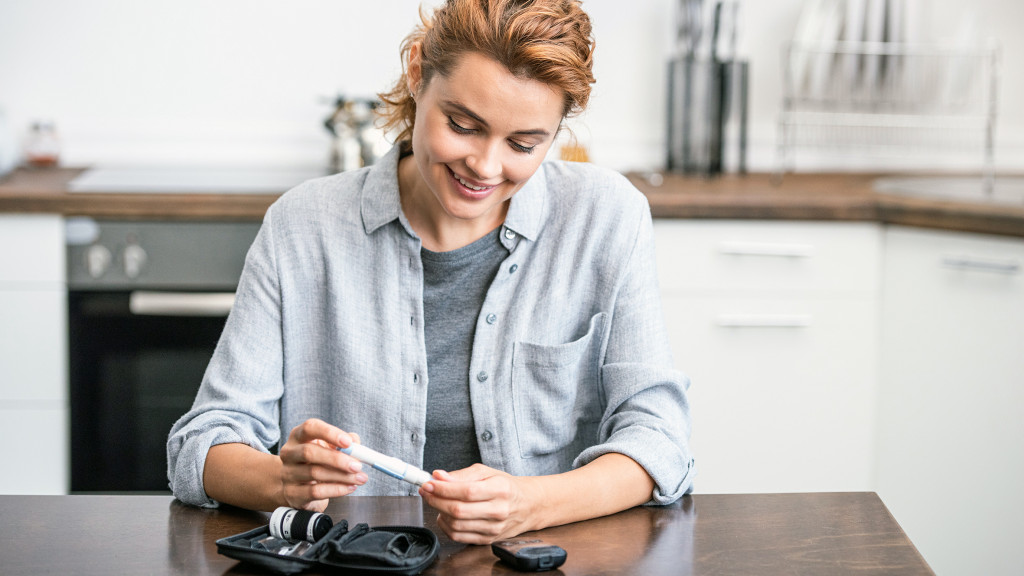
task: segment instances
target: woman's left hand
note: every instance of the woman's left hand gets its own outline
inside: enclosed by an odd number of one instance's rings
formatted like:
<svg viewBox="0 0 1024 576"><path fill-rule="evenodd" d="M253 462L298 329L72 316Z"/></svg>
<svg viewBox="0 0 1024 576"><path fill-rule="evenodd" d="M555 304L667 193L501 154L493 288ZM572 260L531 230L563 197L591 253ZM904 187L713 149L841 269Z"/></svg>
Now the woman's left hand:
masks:
<svg viewBox="0 0 1024 576"><path fill-rule="evenodd" d="M467 468L452 472L434 471L433 480L421 487L420 494L428 504L439 511L438 523L442 530L454 541L472 544L485 544L511 537L533 529L530 521L535 518L533 502L542 501L526 487L530 479L523 477L516 477L481 464L475 464Z"/></svg>

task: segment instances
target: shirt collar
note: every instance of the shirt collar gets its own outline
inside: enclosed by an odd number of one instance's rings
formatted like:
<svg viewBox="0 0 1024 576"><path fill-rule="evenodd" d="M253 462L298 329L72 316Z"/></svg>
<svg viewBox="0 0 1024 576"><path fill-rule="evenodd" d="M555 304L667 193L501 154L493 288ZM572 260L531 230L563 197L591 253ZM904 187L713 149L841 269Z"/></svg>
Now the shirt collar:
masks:
<svg viewBox="0 0 1024 576"><path fill-rule="evenodd" d="M365 233L370 234L380 227L402 216L401 206L398 183L398 162L400 158L401 143L396 143L391 150L370 167L361 191L361 211Z"/></svg>
<svg viewBox="0 0 1024 576"><path fill-rule="evenodd" d="M532 241L536 239L540 232L546 211L547 185L545 166L543 162L536 172L518 192L512 197L505 221L505 227L523 237Z"/></svg>
<svg viewBox="0 0 1024 576"><path fill-rule="evenodd" d="M396 219L402 220L403 226L406 220L402 211L398 183L398 163L401 157L402 143L397 143L391 150L370 167L362 188L361 199L361 211L364 228L367 234ZM535 240L541 229L546 209L547 183L543 163L526 184L513 197L505 220L504 227L529 240Z"/></svg>

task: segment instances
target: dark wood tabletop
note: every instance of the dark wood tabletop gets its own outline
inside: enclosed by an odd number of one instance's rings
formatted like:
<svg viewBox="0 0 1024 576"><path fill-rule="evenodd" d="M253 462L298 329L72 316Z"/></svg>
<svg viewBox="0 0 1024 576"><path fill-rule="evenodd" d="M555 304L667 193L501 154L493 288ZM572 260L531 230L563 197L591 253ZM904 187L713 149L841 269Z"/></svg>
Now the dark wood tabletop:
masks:
<svg viewBox="0 0 1024 576"><path fill-rule="evenodd" d="M929 574L933 573L875 493L810 493L806 494L692 495L669 507L639 507L610 516L535 532L536 536L567 550L567 562L552 575L672 575L699 574L756 575ZM215 540L267 524L270 515L231 508L201 509L185 505L168 496L75 496L0 496L0 541L4 546L0 559L0 572L6 575L35 574L266 574L217 553ZM351 497L333 500L327 512L333 519L372 525L424 525L438 535L441 543L440 556L423 574L516 574L498 561L488 546L463 545L449 540L437 527L436 514L417 497Z"/></svg>

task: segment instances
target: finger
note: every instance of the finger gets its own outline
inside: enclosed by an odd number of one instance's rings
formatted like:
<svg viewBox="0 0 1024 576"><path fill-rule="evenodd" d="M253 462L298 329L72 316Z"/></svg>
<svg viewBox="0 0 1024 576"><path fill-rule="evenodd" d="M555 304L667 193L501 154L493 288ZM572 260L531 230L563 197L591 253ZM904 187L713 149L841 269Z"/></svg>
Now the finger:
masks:
<svg viewBox="0 0 1024 576"><path fill-rule="evenodd" d="M424 499L428 505L439 511L443 515L454 519L467 520L500 521L509 517L510 508L507 500L501 499L478 502L441 498L428 494Z"/></svg>
<svg viewBox="0 0 1024 576"><path fill-rule="evenodd" d="M283 492L285 502L289 507L304 510L319 512L323 512L329 503L329 499L317 500L312 500L307 496L293 494L286 486Z"/></svg>
<svg viewBox="0 0 1024 576"><path fill-rule="evenodd" d="M448 473L444 470L436 469L431 474L430 480L440 479L441 480L451 481L452 479ZM435 483L429 481L420 486L419 491L422 497L426 493L434 492L433 491Z"/></svg>
<svg viewBox="0 0 1024 576"><path fill-rule="evenodd" d="M282 477L285 482L291 484L324 483L334 483L359 486L365 484L368 480L367 474L363 472L347 472L324 466L304 465L291 465L283 468Z"/></svg>
<svg viewBox="0 0 1024 576"><path fill-rule="evenodd" d="M346 496L355 491L357 486L345 484L323 483L313 483L309 484L286 484L284 488L286 501L294 508L310 509L310 505L317 506L322 502L325 508L329 499Z"/></svg>
<svg viewBox="0 0 1024 576"><path fill-rule="evenodd" d="M424 485L424 491L434 498L464 502L485 502L497 499L503 499L509 497L510 493L509 484L496 476L482 479L467 481L451 481L435 479Z"/></svg>
<svg viewBox="0 0 1024 576"><path fill-rule="evenodd" d="M474 534L479 534L492 537L500 534L504 526L504 522L489 521L483 520L463 520L449 517L444 515L440 515L438 521L448 527L453 533Z"/></svg>
<svg viewBox="0 0 1024 576"><path fill-rule="evenodd" d="M319 440L315 440L307 443L297 443L290 441L281 449L280 456L286 468L293 467L318 467L324 469L319 472L320 476L309 476L304 480L335 481L344 481L343 477L335 475L336 473L349 474L357 474L362 472L363 466L359 461L339 451Z"/></svg>
<svg viewBox="0 0 1024 576"><path fill-rule="evenodd" d="M496 523L476 521L471 522L461 521L455 521L441 514L438 518L438 526L454 541L469 544L488 544L498 539L502 532L502 526Z"/></svg>
<svg viewBox="0 0 1024 576"><path fill-rule="evenodd" d="M478 463L465 468L448 472L442 470L438 471L444 480L451 481L467 482L481 480L498 475L503 475L504 473L493 468Z"/></svg>
<svg viewBox="0 0 1024 576"><path fill-rule="evenodd" d="M350 434L319 419L311 418L292 429L289 439L299 443L303 443L310 442L317 439L323 440L332 445L346 448L351 445L353 440Z"/></svg>

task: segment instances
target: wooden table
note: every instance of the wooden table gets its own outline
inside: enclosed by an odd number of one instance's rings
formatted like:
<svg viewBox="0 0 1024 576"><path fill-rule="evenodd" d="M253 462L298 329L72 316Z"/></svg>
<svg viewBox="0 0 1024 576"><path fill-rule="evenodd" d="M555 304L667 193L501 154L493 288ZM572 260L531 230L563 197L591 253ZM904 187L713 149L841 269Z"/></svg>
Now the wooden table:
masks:
<svg viewBox="0 0 1024 576"><path fill-rule="evenodd" d="M603 518L544 530L534 534L567 550L568 560L555 574L618 575L750 574L754 575L933 574L920 555L875 493L816 493L810 494L694 495L668 507L641 507ZM261 573L217 553L215 540L265 524L270 515L231 508L208 510L186 506L168 496L0 496L0 573L7 575L34 574L238 574ZM453 543L437 527L436 514L416 497L350 497L333 500L327 512L334 518L377 525L400 524L424 525L438 534L442 545L439 559L423 574L516 574L494 558L489 547Z"/></svg>

